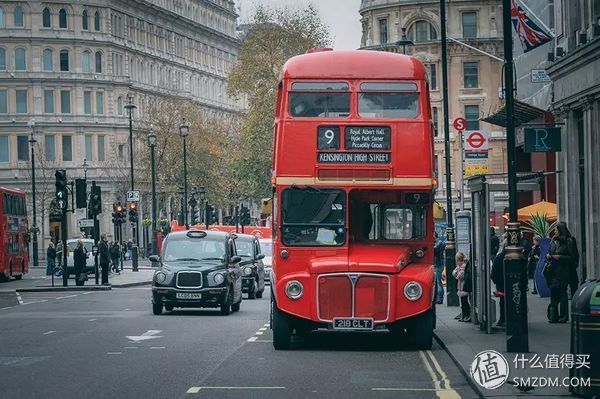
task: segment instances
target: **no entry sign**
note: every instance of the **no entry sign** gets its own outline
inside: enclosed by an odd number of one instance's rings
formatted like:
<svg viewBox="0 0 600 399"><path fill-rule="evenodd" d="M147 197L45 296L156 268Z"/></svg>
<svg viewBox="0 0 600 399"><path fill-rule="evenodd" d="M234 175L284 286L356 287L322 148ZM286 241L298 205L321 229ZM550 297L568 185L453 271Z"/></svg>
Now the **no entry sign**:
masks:
<svg viewBox="0 0 600 399"><path fill-rule="evenodd" d="M468 131L464 134L465 139L464 147L465 151L487 151L489 147L488 144L488 133L485 131Z"/></svg>

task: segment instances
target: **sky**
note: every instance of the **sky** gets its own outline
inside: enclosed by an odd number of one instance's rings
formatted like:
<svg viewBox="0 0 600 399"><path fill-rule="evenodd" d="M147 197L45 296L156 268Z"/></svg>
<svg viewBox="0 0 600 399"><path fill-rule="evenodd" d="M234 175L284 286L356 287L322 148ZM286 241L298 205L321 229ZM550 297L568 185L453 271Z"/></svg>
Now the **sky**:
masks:
<svg viewBox="0 0 600 399"><path fill-rule="evenodd" d="M302 7L311 3L319 9L323 20L330 30L331 35L333 39L333 47L338 50L356 49L360 46L361 32L360 16L358 12L360 5L360 0L252 0L235 0L236 5L241 8L241 23L247 22L249 18L252 14L257 4L264 4L274 6L288 6L298 8Z"/></svg>

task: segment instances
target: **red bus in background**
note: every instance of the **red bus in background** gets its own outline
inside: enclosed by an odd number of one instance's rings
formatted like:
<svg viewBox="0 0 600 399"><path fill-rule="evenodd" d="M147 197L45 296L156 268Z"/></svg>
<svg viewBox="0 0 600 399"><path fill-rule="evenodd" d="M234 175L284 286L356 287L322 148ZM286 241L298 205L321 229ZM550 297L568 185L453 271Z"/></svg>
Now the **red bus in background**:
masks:
<svg viewBox="0 0 600 399"><path fill-rule="evenodd" d="M433 250L433 204L434 174L433 128L426 74L422 63L413 57L377 51L340 51L322 50L291 58L283 67L278 91L274 129L273 172L273 220L272 325L275 349L288 349L293 332L302 334L317 329L348 331L386 330L418 349L431 348L435 322Z"/></svg>
<svg viewBox="0 0 600 399"><path fill-rule="evenodd" d="M28 243L28 222L26 212L26 195L23 191L0 186L0 280L6 280L12 277L20 280L28 271L29 264Z"/></svg>

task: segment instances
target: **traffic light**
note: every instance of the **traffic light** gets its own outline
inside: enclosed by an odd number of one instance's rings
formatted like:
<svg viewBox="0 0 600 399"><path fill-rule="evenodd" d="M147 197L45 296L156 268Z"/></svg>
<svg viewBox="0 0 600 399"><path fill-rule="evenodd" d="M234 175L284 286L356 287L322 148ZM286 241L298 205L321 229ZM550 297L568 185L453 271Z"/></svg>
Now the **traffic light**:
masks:
<svg viewBox="0 0 600 399"><path fill-rule="evenodd" d="M91 188L90 203L90 212L93 218L94 217L99 215L102 213L101 192L101 187L94 184L93 184Z"/></svg>
<svg viewBox="0 0 600 399"><path fill-rule="evenodd" d="M116 218L118 223L121 224L126 222L127 217L125 207L123 206L121 202L117 202L116 207L116 214L117 214Z"/></svg>
<svg viewBox="0 0 600 399"><path fill-rule="evenodd" d="M87 194L86 179L77 179L75 180L76 198L76 208L80 209L82 208L86 208L87 206Z"/></svg>
<svg viewBox="0 0 600 399"><path fill-rule="evenodd" d="M55 175L56 199L56 207L60 210L66 210L68 206L68 194L67 179L66 170L56 170Z"/></svg>
<svg viewBox="0 0 600 399"><path fill-rule="evenodd" d="M198 224L200 220L199 219L199 208L195 207L194 206L191 210L191 224L194 225Z"/></svg>
<svg viewBox="0 0 600 399"><path fill-rule="evenodd" d="M243 226L248 226L250 223L250 213L249 209L242 206L240 210L240 224Z"/></svg>
<svg viewBox="0 0 600 399"><path fill-rule="evenodd" d="M129 205L129 220L132 224L136 224L138 220L138 215L137 202L130 202Z"/></svg>
<svg viewBox="0 0 600 399"><path fill-rule="evenodd" d="M118 208L118 204L117 203L113 203L112 222L112 223L116 225L120 223L120 214L117 208Z"/></svg>
<svg viewBox="0 0 600 399"><path fill-rule="evenodd" d="M207 225L214 224L218 223L218 218L216 210L213 205L207 204L206 203L206 208L205 217Z"/></svg>

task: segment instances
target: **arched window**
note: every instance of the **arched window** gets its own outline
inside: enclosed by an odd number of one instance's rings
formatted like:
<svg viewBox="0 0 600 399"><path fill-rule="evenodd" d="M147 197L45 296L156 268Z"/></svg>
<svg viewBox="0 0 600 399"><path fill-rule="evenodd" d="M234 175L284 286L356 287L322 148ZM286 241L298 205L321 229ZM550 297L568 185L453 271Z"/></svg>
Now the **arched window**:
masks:
<svg viewBox="0 0 600 399"><path fill-rule="evenodd" d="M82 54L82 69L83 73L90 73L91 71L91 55L89 51L84 51Z"/></svg>
<svg viewBox="0 0 600 399"><path fill-rule="evenodd" d="M4 11L2 7L0 7L0 28L5 28L5 15Z"/></svg>
<svg viewBox="0 0 600 399"><path fill-rule="evenodd" d="M59 28L66 29L67 27L67 14L65 10L66 9L60 9L59 12Z"/></svg>
<svg viewBox="0 0 600 399"><path fill-rule="evenodd" d="M97 73L101 73L102 71L102 53L98 51L98 52L95 53L95 72Z"/></svg>
<svg viewBox="0 0 600 399"><path fill-rule="evenodd" d="M60 51L60 71L69 71L69 50L65 49L61 50Z"/></svg>
<svg viewBox="0 0 600 399"><path fill-rule="evenodd" d="M52 49L44 49L43 54L43 71L48 72L54 71L53 70L53 53Z"/></svg>
<svg viewBox="0 0 600 399"><path fill-rule="evenodd" d="M421 20L414 23L410 28L408 32L408 38L414 42L422 42L429 41L437 39L437 33L433 25L426 21Z"/></svg>
<svg viewBox="0 0 600 399"><path fill-rule="evenodd" d="M5 69L6 71L6 51L4 48L0 47L0 70L4 71Z"/></svg>
<svg viewBox="0 0 600 399"><path fill-rule="evenodd" d="M82 17L82 29L84 30L88 30L89 28L89 21L88 14L87 10L83 10Z"/></svg>
<svg viewBox="0 0 600 399"><path fill-rule="evenodd" d="M101 20L100 19L100 15L99 11L96 11L94 15L94 30L96 31L100 31L100 24Z"/></svg>
<svg viewBox="0 0 600 399"><path fill-rule="evenodd" d="M24 71L27 69L26 50L23 48L18 48L14 50L14 69L17 71Z"/></svg>
<svg viewBox="0 0 600 399"><path fill-rule="evenodd" d="M122 116L123 114L123 99L120 95L117 99L117 112L119 116Z"/></svg>
<svg viewBox="0 0 600 399"><path fill-rule="evenodd" d="M43 13L42 11L43 27L48 28L52 27L51 26L51 13L49 9L50 8L44 8Z"/></svg>
<svg viewBox="0 0 600 399"><path fill-rule="evenodd" d="M14 8L13 15L13 23L14 27L24 27L24 16L22 7L18 6Z"/></svg>

